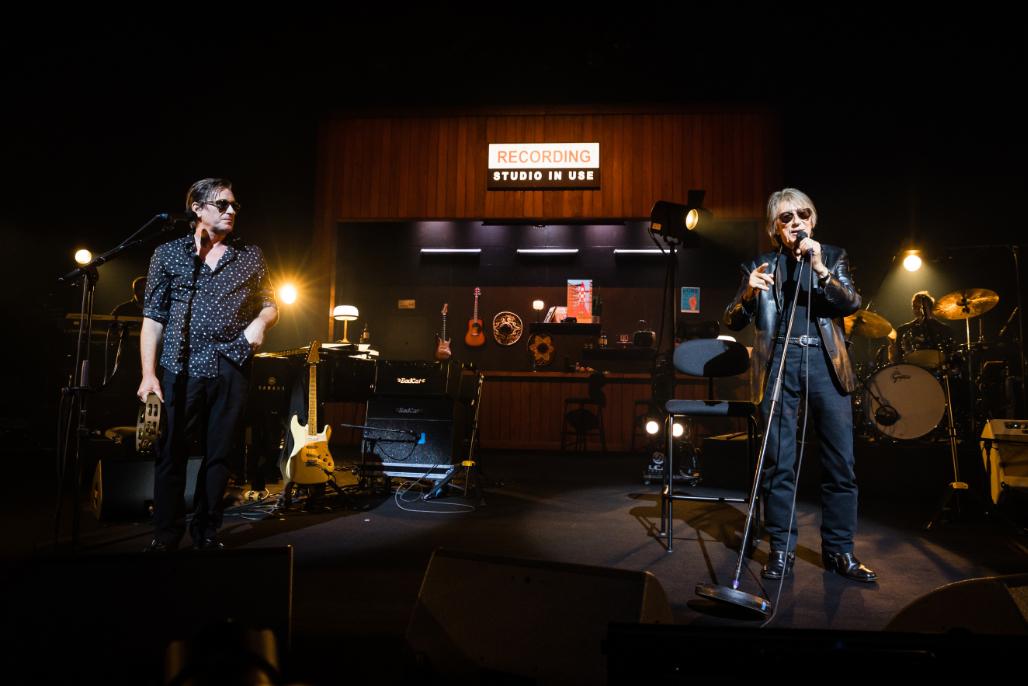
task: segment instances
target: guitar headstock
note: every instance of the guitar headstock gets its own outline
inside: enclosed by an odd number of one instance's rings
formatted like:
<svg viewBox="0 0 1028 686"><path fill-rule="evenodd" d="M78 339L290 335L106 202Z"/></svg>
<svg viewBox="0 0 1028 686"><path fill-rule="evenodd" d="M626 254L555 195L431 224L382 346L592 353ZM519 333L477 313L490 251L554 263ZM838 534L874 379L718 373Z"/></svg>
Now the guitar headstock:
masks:
<svg viewBox="0 0 1028 686"><path fill-rule="evenodd" d="M480 287L475 287L474 291L474 295L477 299L481 294L481 290Z"/></svg>
<svg viewBox="0 0 1028 686"><path fill-rule="evenodd" d="M442 307L441 314L441 315L445 317L448 313L448 303L444 303Z"/></svg>
<svg viewBox="0 0 1028 686"><path fill-rule="evenodd" d="M307 359L307 364L310 365L318 364L320 361L319 353L318 353L320 346L320 341L316 340L312 340L310 347L310 350Z"/></svg>

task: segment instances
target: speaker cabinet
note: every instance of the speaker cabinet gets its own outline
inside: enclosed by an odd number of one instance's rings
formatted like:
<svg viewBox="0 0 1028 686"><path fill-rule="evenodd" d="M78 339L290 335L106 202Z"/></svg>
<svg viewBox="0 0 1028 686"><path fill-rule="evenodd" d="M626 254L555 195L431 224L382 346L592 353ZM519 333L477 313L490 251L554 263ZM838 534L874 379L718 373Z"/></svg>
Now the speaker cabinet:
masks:
<svg viewBox="0 0 1028 686"><path fill-rule="evenodd" d="M126 458L102 457L96 462L90 494L91 509L98 520L119 519L143 519L150 516L154 495L155 460L132 456ZM202 457L189 457L186 472L185 498L190 498L194 492Z"/></svg>
<svg viewBox="0 0 1028 686"><path fill-rule="evenodd" d="M1028 618L1025 613L1028 602L1028 573L1006 576L971 579L942 586L910 603L893 618L886 627L887 631L918 633L944 633L961 636L971 634L1028 636Z"/></svg>
<svg viewBox="0 0 1028 686"><path fill-rule="evenodd" d="M610 622L672 623L673 617L665 592L651 573L598 567L474 554L437 549L430 560L406 634L409 647L434 674L465 678L492 674L507 678L496 683L604 683L605 661L602 645Z"/></svg>
<svg viewBox="0 0 1028 686"><path fill-rule="evenodd" d="M993 502L998 504L1006 489L1028 489L1028 420L1006 419L992 419L983 427L980 446Z"/></svg>
<svg viewBox="0 0 1028 686"><path fill-rule="evenodd" d="M369 401L366 424L369 428L364 430L365 454L365 468L395 477L441 479L448 475L463 458L467 408L462 402L443 397L406 396L402 397L377 397Z"/></svg>

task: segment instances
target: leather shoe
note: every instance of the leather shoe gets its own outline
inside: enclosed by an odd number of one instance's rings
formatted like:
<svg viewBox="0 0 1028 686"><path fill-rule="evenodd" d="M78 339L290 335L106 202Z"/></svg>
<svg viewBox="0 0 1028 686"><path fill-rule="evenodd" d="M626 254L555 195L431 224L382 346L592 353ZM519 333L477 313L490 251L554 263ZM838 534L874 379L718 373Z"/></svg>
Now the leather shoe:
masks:
<svg viewBox="0 0 1028 686"><path fill-rule="evenodd" d="M850 552L834 552L822 551L823 562L826 570L840 575L849 579L866 583L871 583L877 581L877 576L875 572L863 564Z"/></svg>
<svg viewBox="0 0 1028 686"><path fill-rule="evenodd" d="M792 573L793 568L796 557L795 551L787 553L785 551L771 550L767 562L762 569L761 574L763 578L775 580L782 579Z"/></svg>
<svg viewBox="0 0 1028 686"><path fill-rule="evenodd" d="M143 550L144 553L165 553L177 550L177 545L165 542L155 537L151 541Z"/></svg>
<svg viewBox="0 0 1028 686"><path fill-rule="evenodd" d="M226 546L215 536L208 536L200 539L200 541L194 545L198 550L222 550Z"/></svg>

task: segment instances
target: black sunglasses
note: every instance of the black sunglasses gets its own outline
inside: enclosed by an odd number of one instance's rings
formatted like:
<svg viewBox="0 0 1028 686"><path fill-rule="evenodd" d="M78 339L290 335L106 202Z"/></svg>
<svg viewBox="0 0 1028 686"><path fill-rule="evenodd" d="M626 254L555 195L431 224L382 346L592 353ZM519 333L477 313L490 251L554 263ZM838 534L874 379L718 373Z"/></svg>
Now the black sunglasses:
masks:
<svg viewBox="0 0 1028 686"><path fill-rule="evenodd" d="M808 220L812 215L812 210L809 208L805 208L792 211L786 211L777 216L777 221L786 224L790 223L793 220L794 214L804 221Z"/></svg>
<svg viewBox="0 0 1028 686"><path fill-rule="evenodd" d="M228 209L231 206L235 212L239 212L242 206L237 202L224 199L217 199L219 200L205 201L204 204L212 205L216 207L220 213L225 213Z"/></svg>

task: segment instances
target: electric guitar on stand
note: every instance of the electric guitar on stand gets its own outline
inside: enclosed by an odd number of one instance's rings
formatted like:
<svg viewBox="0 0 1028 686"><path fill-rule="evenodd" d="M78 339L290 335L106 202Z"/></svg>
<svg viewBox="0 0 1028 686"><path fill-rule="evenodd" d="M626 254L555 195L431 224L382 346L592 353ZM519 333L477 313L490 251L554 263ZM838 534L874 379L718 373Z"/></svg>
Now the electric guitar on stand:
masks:
<svg viewBox="0 0 1028 686"><path fill-rule="evenodd" d="M483 324L479 316L478 306L481 289L477 286L474 291L474 304L473 317L468 322L468 330L464 339L467 346L472 347L482 347L485 343L485 336L483 332Z"/></svg>
<svg viewBox="0 0 1028 686"><path fill-rule="evenodd" d="M330 426L326 425L321 432L317 432L317 366L320 361L318 351L321 342L315 340L311 344L307 360L309 374L308 421L306 425L301 426L297 415L292 416L290 422L290 430L293 440L293 447L290 455L283 465L282 474L287 483L302 485L322 484L332 480L335 467L334 462L329 450Z"/></svg>
<svg viewBox="0 0 1028 686"><path fill-rule="evenodd" d="M441 335L437 335L437 345L435 355L435 359L440 361L450 359L451 355L450 343L451 339L447 337L446 326L447 322L448 304L444 303L441 313L442 317L442 326Z"/></svg>

